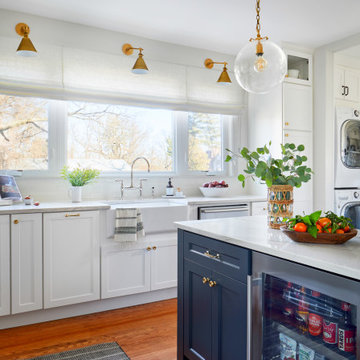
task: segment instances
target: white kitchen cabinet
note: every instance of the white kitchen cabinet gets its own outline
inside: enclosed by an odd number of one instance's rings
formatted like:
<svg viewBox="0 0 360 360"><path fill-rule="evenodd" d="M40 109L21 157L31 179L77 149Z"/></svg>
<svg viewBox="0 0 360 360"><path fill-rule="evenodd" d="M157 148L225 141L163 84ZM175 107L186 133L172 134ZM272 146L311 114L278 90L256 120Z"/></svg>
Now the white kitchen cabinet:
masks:
<svg viewBox="0 0 360 360"><path fill-rule="evenodd" d="M177 244L176 233L171 233L155 234L147 236L145 240L140 240L133 243L116 243L102 247L101 263L102 269L101 274L102 278L101 283L102 284L101 297L106 298L129 295L163 289L177 286Z"/></svg>
<svg viewBox="0 0 360 360"><path fill-rule="evenodd" d="M359 87L360 75L358 71L349 68L345 68L340 66L336 66L335 69L334 77L335 95L337 99L345 100L354 102L358 102L360 97Z"/></svg>
<svg viewBox="0 0 360 360"><path fill-rule="evenodd" d="M313 210L313 178L309 182L303 183L300 188L294 188L294 214L302 214L303 211L307 214ZM293 143L297 145L303 144L305 146L305 150L302 155L308 156L308 161L304 164L313 169L313 159L312 155L313 151L313 144L312 133L307 132L303 131L289 130L284 132L284 142Z"/></svg>
<svg viewBox="0 0 360 360"><path fill-rule="evenodd" d="M132 244L116 244L102 248L102 260L101 264L102 270L101 272L102 276L102 298L107 298L146 292L150 291L150 256L151 246L139 241L138 243Z"/></svg>
<svg viewBox="0 0 360 360"><path fill-rule="evenodd" d="M313 111L312 106L312 87L304 85L295 84L289 83L283 83L283 128L286 130L293 130L312 131L313 126L312 121L312 115Z"/></svg>
<svg viewBox="0 0 360 360"><path fill-rule="evenodd" d="M48 308L79 303L99 299L100 297L100 246L99 211L82 211L80 212L71 212L49 213L44 214L44 307Z"/></svg>
<svg viewBox="0 0 360 360"><path fill-rule="evenodd" d="M10 217L7 215L2 215L0 218L0 316L10 314Z"/></svg>
<svg viewBox="0 0 360 360"><path fill-rule="evenodd" d="M263 215L267 215L267 202L252 202L251 205L251 214L252 216Z"/></svg>
<svg viewBox="0 0 360 360"><path fill-rule="evenodd" d="M171 240L159 242L152 246L151 257L151 290L156 290L173 287L177 286L177 241Z"/></svg>
<svg viewBox="0 0 360 360"><path fill-rule="evenodd" d="M38 213L34 214L25 214L11 215L11 310L12 314L41 309L43 306L43 301L42 272L43 268L42 264L42 215Z"/></svg>

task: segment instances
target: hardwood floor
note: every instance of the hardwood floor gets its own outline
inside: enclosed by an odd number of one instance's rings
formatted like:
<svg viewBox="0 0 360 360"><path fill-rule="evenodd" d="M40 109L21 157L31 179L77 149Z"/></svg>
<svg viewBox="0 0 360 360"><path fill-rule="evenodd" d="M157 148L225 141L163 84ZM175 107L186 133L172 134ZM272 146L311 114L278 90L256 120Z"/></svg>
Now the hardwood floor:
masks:
<svg viewBox="0 0 360 360"><path fill-rule="evenodd" d="M121 309L31 325L4 330L0 330L0 360L16 360L25 359L37 356L69 350L104 342L116 341L132 360L176 360L176 329L177 325L176 312L176 299L163 301Z"/></svg>

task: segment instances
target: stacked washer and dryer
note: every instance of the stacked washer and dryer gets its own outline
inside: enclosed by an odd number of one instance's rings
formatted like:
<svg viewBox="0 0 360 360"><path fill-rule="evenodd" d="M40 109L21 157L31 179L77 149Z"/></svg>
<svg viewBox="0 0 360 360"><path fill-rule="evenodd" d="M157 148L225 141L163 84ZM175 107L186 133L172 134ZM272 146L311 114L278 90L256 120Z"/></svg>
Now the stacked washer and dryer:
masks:
<svg viewBox="0 0 360 360"><path fill-rule="evenodd" d="M360 111L355 109L341 107L336 108L336 130L335 173L335 209L338 215L343 215L351 218L355 227L360 229Z"/></svg>

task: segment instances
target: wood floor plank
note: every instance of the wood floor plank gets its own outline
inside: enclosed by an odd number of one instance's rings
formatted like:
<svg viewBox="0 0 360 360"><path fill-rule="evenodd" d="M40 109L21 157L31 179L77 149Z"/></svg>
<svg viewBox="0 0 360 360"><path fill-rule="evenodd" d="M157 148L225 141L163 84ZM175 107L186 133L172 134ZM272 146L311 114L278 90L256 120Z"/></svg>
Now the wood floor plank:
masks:
<svg viewBox="0 0 360 360"><path fill-rule="evenodd" d="M176 310L176 299L164 301L115 310L42 323L9 329L0 330L0 360L21 360L37 356L75 349L99 343L115 341L120 345L132 360L176 360L176 333L177 329Z"/></svg>

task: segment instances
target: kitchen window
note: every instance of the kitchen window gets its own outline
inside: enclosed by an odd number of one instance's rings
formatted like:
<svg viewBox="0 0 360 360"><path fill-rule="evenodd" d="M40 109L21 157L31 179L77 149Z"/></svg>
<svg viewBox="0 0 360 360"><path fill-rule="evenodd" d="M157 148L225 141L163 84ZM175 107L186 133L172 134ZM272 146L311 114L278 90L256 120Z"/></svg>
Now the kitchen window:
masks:
<svg viewBox="0 0 360 360"><path fill-rule="evenodd" d="M146 157L150 162L152 172L170 172L174 171L173 155L174 151L174 131L172 111L115 105L109 105L81 102L68 102L67 112L68 124L68 163L70 167L78 166L96 168L102 171L116 171L129 172L133 160L140 156ZM146 163L139 162L135 170L147 171Z"/></svg>
<svg viewBox="0 0 360 360"><path fill-rule="evenodd" d="M58 176L60 169L65 165L72 167L89 167L99 169L103 175L119 175L119 172L129 173L132 161L139 156L144 156L149 159L151 166L151 174L193 175L206 173L213 174L225 174L224 152L226 147L231 147L229 140L230 129L233 125L235 116L195 112L175 111L167 109L146 108L116 104L107 104L73 101L50 100L39 98L0 95L0 170L24 170L24 174L43 176L47 175ZM139 173L146 171L145 163L139 162L134 170Z"/></svg>
<svg viewBox="0 0 360 360"><path fill-rule="evenodd" d="M5 170L9 169L14 170L48 170L48 114L49 102L45 99L37 98L0 95L0 170Z"/></svg>

